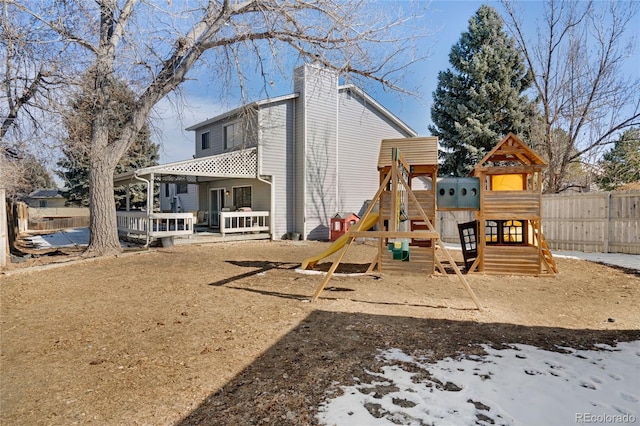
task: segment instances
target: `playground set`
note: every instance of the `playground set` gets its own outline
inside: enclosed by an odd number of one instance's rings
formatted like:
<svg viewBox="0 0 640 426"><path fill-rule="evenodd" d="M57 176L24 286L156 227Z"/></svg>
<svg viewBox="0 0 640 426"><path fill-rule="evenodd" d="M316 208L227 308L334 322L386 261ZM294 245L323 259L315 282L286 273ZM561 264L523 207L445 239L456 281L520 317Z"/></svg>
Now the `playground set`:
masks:
<svg viewBox="0 0 640 426"><path fill-rule="evenodd" d="M358 238L373 238L378 240L378 251L366 272L395 272L433 274L437 268L440 273L446 272L435 253L442 253L478 308L482 309L479 301L435 230L436 210L475 210L476 221L458 225L467 273L478 272L490 274L539 275L544 272L551 274L557 273L557 269L543 235L541 227L541 172L546 165L544 161L513 134L509 134L475 166L472 178L445 178L436 184L438 157L436 137L425 137L382 140L378 160L380 186L361 219L356 222L325 251L304 261L301 269L312 269L318 261L342 249L313 296L312 302L318 298L354 241Z"/></svg>

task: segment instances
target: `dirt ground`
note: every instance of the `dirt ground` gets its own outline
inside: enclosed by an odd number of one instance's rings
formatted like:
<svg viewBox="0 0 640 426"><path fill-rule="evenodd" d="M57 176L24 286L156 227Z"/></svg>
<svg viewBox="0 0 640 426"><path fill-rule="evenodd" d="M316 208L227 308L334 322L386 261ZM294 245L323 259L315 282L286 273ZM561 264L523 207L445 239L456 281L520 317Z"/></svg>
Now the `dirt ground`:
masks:
<svg viewBox="0 0 640 426"><path fill-rule="evenodd" d="M564 347L591 349L597 343L613 343L640 339L640 276L616 269L579 260L556 259L561 272L557 277L466 276L485 309L479 313L455 275L430 277L407 275L334 277L315 304L308 301L323 277L294 271L304 258L322 251L328 243L279 241L186 245L52 266L34 266L54 259L40 258L0 276L0 425L59 425L82 424L135 425L246 425L250 424L297 425L316 424L315 412L322 401L379 366L376 355L380 349L394 348L430 360L482 352L481 343L496 346L521 342L549 349ZM359 243L347 253L346 263L362 264L373 258L374 246Z"/></svg>

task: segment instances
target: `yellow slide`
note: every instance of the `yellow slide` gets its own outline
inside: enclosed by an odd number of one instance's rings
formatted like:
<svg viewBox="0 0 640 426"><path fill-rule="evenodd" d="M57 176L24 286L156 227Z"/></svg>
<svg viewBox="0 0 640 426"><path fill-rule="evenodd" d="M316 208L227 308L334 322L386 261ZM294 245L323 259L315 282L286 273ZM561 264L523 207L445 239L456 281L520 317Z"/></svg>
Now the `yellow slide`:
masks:
<svg viewBox="0 0 640 426"><path fill-rule="evenodd" d="M352 231L356 230L363 231L370 229L377 224L378 218L378 213L370 213L366 220L357 223L352 226L347 233L338 238L327 250L317 255L304 260L301 267L303 269L312 269L318 261L333 254L344 246L348 240Z"/></svg>

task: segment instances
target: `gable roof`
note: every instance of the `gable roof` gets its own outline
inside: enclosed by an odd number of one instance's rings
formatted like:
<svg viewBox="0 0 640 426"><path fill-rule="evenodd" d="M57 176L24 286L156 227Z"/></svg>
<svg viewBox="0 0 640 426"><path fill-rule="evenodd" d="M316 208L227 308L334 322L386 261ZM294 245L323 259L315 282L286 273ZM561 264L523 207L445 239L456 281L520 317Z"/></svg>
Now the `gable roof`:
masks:
<svg viewBox="0 0 640 426"><path fill-rule="evenodd" d="M476 164L475 169L482 168L488 162L516 162L526 166L546 166L547 162L525 144L516 136L510 132L506 137L501 140L481 161Z"/></svg>
<svg viewBox="0 0 640 426"><path fill-rule="evenodd" d="M249 109L272 104L299 97L297 93L261 100L246 104L223 113L188 127L184 130L190 131L194 131L200 128L208 125L239 114Z"/></svg>
<svg viewBox="0 0 640 426"><path fill-rule="evenodd" d="M365 92L365 91L354 85L350 84L348 85L343 85L338 87L338 92L352 92L363 98L366 104L372 106L376 110L410 135L417 137L418 133L400 119L381 104Z"/></svg>
<svg viewBox="0 0 640 426"><path fill-rule="evenodd" d="M239 114L248 109L267 106L291 99L299 98L298 92L277 97L265 99L250 103L231 110L219 115L188 127L184 130L190 131L194 131L200 128ZM417 134L414 130L386 108L361 89L354 85L343 85L338 87L338 92L351 92L362 98L366 105L370 106L410 135L417 136Z"/></svg>
<svg viewBox="0 0 640 426"><path fill-rule="evenodd" d="M58 189L38 189L29 194L28 198L62 198L64 197L60 194Z"/></svg>

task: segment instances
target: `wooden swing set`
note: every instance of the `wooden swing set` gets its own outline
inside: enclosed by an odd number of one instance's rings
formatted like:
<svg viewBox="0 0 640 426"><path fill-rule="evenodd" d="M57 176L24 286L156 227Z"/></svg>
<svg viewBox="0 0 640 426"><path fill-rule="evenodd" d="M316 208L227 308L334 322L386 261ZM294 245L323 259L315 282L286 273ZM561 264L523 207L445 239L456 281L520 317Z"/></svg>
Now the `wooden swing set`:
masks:
<svg viewBox="0 0 640 426"><path fill-rule="evenodd" d="M399 270L433 274L436 266L441 273L446 272L435 254L436 246L443 254L478 309L482 312L482 305L444 245L433 225L435 218L435 186L437 171L437 138L407 138L405 139L390 139L382 141L378 166L381 184L363 216L352 228L341 252L330 268L323 281L316 289L311 301L316 301L330 280L356 238L378 238L378 250L366 273ZM379 209L377 230L371 231L360 229L372 213L377 204ZM424 191L415 191L411 188L413 179L422 177L431 183L431 189ZM429 161L420 160L422 154L415 149L426 146L435 153ZM400 148L408 154L406 160Z"/></svg>

